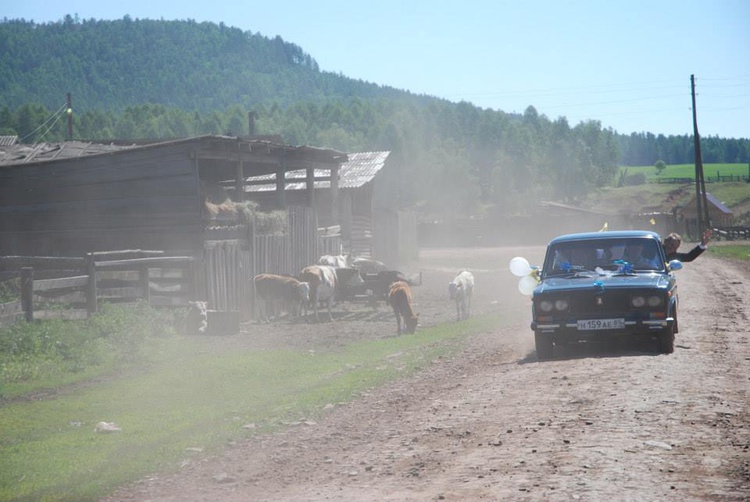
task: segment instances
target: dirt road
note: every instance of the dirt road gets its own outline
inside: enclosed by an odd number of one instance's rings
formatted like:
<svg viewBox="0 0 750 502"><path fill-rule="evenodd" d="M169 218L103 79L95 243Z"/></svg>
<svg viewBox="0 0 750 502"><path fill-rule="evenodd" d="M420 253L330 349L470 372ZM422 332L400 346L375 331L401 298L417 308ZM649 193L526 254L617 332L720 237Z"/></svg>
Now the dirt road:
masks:
<svg viewBox="0 0 750 502"><path fill-rule="evenodd" d="M155 475L120 491L105 500L180 501L272 501L591 500L694 500L737 501L750 499L750 266L704 256L679 271L680 325L674 355L657 355L637 347L607 354L593 349L542 363L535 361L530 323L529 300L516 291L516 280L506 268L511 257L521 255L539 264L542 248L422 251L425 284L415 290L424 325L452 321L455 312L445 299L447 282L456 269L439 265L449 261L475 270L477 281L476 313L500 310L511 321L508 326L472 338L468 347L455 359L439 362L413 378L374 391L349 404L334 407L322 419L293 426L283 433L253 438L231 446L224 456L190 462L176 475ZM335 343L345 343L348 336L393 336L395 321L386 314L369 322L336 321ZM293 325L277 328L263 343L291 343L298 338ZM327 332L331 343L331 327L328 323L315 326Z"/></svg>

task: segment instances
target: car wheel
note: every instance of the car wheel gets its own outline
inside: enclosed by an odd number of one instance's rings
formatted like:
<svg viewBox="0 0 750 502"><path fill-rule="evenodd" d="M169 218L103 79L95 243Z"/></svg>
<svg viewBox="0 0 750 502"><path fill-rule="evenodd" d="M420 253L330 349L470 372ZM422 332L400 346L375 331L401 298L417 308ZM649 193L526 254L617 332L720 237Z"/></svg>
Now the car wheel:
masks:
<svg viewBox="0 0 750 502"><path fill-rule="evenodd" d="M553 346L553 340L551 336L546 335L535 332L535 340L537 359L541 361L551 359L553 356L554 349Z"/></svg>
<svg viewBox="0 0 750 502"><path fill-rule="evenodd" d="M658 352L662 354L670 354L674 352L674 327L670 327L663 330L657 337L657 342Z"/></svg>

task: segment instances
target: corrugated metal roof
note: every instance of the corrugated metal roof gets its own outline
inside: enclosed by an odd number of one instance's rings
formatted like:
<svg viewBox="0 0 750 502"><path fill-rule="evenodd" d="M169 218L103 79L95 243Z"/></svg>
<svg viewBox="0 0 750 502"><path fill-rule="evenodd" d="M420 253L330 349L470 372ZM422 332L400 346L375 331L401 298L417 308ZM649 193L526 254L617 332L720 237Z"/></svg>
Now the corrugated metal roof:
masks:
<svg viewBox="0 0 750 502"><path fill-rule="evenodd" d="M713 195L707 192L706 193L706 198L707 198L709 202L713 203L720 211L726 214L732 214L732 210L727 207Z"/></svg>
<svg viewBox="0 0 750 502"><path fill-rule="evenodd" d="M339 188L358 188L371 181L384 165L390 151L382 151L380 152L361 152L348 154L347 162L342 163L339 169ZM286 173L286 190L302 190L306 188L306 170L295 170ZM269 181L264 185L251 185L246 187L246 191L253 192L275 191L275 174L266 175L248 178L247 181ZM330 181L317 181L313 183L316 189L330 187ZM314 177L324 177L329 175L328 170L314 169Z"/></svg>
<svg viewBox="0 0 750 502"><path fill-rule="evenodd" d="M18 136L9 136L5 135L7 136L0 136L0 146L11 146L16 144L18 140Z"/></svg>

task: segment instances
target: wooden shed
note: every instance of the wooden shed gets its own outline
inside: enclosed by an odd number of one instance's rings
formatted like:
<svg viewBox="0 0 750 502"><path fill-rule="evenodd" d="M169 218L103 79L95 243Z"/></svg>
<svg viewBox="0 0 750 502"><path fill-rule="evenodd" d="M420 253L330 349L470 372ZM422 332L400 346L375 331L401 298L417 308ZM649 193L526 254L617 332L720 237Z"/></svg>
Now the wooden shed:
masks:
<svg viewBox="0 0 750 502"><path fill-rule="evenodd" d="M288 172L301 170L308 175L308 192L312 200L312 172L323 170L335 180L340 163L347 161L347 154L338 151L305 146L290 146L266 140L221 136L201 136L192 138L145 144L99 144L73 141L52 144L0 146L0 255L79 255L84 252L137 248L191 251L203 250L204 237L205 195L202 185L233 184L241 187L244 179L250 176L273 174L277 180L276 205L286 206L284 180ZM234 190L236 194L244 194L242 188Z"/></svg>
<svg viewBox="0 0 750 502"><path fill-rule="evenodd" d="M313 173L315 190L311 195L307 189L307 172L303 170L288 172L286 180L286 201L296 204L309 204L316 209L320 225L325 227L338 226L347 251L357 256L372 256L374 247L373 236L378 212L373 204L374 194L377 184L376 177L385 164L390 152L386 151L350 153L346 162L342 163L338 171L338 180L334 180L326 171L317 170ZM277 188L276 175L270 174L250 177L246 180L245 190L248 198L257 202L264 208L270 208L274 206L278 197L276 192ZM337 183L337 189L331 190L332 182Z"/></svg>
<svg viewBox="0 0 750 502"><path fill-rule="evenodd" d="M732 211L714 196L706 191L706 198L708 205L708 212L712 225L717 226L728 226L732 224L733 216ZM678 209L678 215L686 222L690 225L694 225L697 219L697 200L694 195L682 208Z"/></svg>

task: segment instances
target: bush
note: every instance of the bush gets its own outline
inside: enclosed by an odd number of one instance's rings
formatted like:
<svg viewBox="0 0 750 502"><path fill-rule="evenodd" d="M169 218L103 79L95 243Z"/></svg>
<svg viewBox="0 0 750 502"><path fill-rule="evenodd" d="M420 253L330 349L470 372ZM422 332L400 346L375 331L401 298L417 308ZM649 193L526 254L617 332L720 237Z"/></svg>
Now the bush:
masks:
<svg viewBox="0 0 750 502"><path fill-rule="evenodd" d="M67 374L85 372L99 367L99 372L105 372L143 359L145 343L151 338L173 335L173 313L155 309L143 302L134 304L100 304L100 311L89 319L80 321L53 320L28 322L22 322L0 329L0 384L34 380L54 381Z"/></svg>
<svg viewBox="0 0 750 502"><path fill-rule="evenodd" d="M620 174L617 185L618 187L629 186L634 186L646 184L646 173L638 173L630 175L627 170L623 170Z"/></svg>

